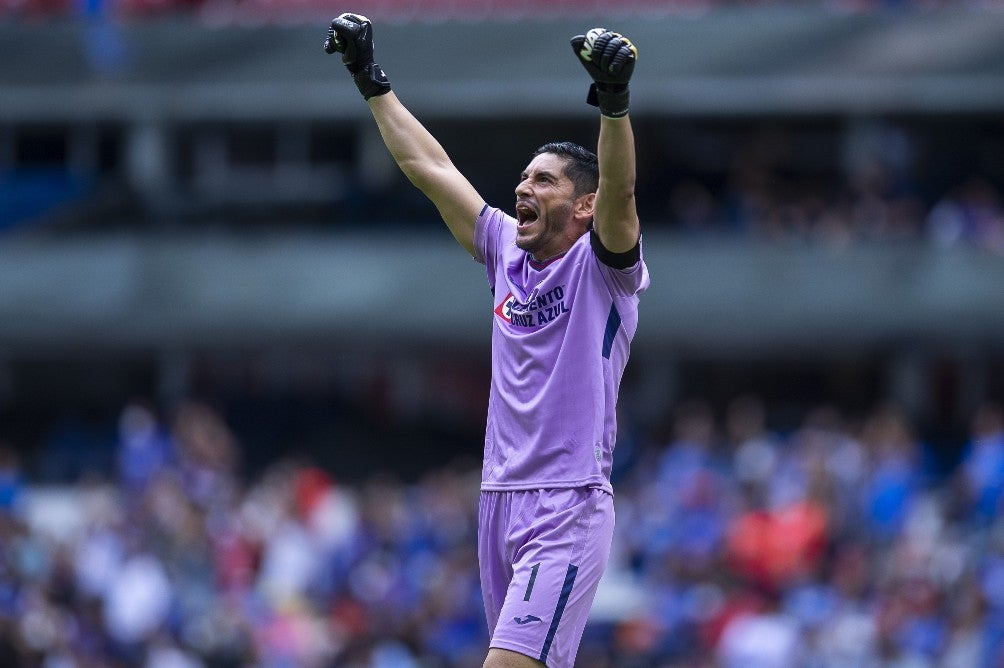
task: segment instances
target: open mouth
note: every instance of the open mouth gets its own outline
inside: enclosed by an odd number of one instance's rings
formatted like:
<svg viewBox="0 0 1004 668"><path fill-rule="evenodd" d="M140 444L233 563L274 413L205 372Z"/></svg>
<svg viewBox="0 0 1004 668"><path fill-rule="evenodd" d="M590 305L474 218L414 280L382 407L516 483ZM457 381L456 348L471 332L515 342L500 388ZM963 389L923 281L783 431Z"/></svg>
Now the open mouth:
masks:
<svg viewBox="0 0 1004 668"><path fill-rule="evenodd" d="M528 203L520 201L516 205L516 215L519 228L533 223L538 219L539 215L536 209Z"/></svg>

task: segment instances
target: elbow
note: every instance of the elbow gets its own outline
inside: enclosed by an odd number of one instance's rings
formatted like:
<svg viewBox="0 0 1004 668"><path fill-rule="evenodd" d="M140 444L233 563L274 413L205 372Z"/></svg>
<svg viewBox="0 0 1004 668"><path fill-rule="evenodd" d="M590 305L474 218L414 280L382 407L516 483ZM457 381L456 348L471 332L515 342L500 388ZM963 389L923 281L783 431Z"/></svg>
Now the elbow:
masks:
<svg viewBox="0 0 1004 668"><path fill-rule="evenodd" d="M605 180L601 178L597 192L597 198L611 202L616 202L624 204L633 204L635 200L635 180L632 174L627 178L622 178L615 180Z"/></svg>
<svg viewBox="0 0 1004 668"><path fill-rule="evenodd" d="M633 186L621 188L607 195L606 200L612 207L622 211L634 210L636 206L635 191Z"/></svg>
<svg viewBox="0 0 1004 668"><path fill-rule="evenodd" d="M440 164L421 159L408 159L398 161L398 166L409 181L415 186L424 192L433 187L442 172L444 168Z"/></svg>
<svg viewBox="0 0 1004 668"><path fill-rule="evenodd" d="M634 184L633 182L628 186L625 187L616 195L625 205L634 206L635 202L635 191Z"/></svg>
<svg viewBox="0 0 1004 668"><path fill-rule="evenodd" d="M400 160L397 162L398 166L401 171L409 181L416 185L421 181L422 173L419 162L415 160L409 160Z"/></svg>

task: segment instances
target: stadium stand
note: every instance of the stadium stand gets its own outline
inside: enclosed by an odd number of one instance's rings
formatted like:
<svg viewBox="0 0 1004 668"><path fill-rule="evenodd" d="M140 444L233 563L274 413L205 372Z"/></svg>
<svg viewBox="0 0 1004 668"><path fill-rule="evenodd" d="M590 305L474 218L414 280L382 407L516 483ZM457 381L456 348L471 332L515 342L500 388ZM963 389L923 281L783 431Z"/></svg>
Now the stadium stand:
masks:
<svg viewBox="0 0 1004 668"><path fill-rule="evenodd" d="M463 461L430 469L412 483L382 471L354 484L338 480L338 471L295 458L279 458L252 479L241 475L241 444L217 411L195 402L180 404L167 424L143 402L124 405L115 442L115 472L62 487L33 486L16 453L5 446L0 461L0 564L0 649L6 665L237 666L255 663L304 666L471 666L482 655L484 635L474 551L479 468ZM973 414L966 448L947 477L932 469L929 449L902 411L879 405L856 421L822 404L789 432L768 429L768 408L758 396L742 396L718 415L700 398L678 403L663 434L627 429L619 447L618 526L613 569L602 585L580 656L580 665L653 667L670 665L773 666L892 664L971 666L994 665L1002 659L1000 507L1004 485L1004 416L999 405L985 404Z"/></svg>
<svg viewBox="0 0 1004 668"><path fill-rule="evenodd" d="M481 663L486 638L473 551L478 468L487 382L483 277L389 163L353 90L319 46L332 6L312 0L293 2L5 0L0 7L0 461L0 666L148 666L152 668L267 666L464 667ZM1004 160L1004 15L998 3L925 0L632 2L617 3L623 27L642 48L635 99L646 254L653 276L627 377L615 475L619 524L613 569L601 589L579 663L589 667L744 666L996 666L1004 662L1004 545L1000 515L1004 482ZM575 66L542 75L537 65L587 20L610 18L601 3L483 0L367 1L390 78L489 198L504 205L530 150L555 136L588 142L596 129ZM449 72L433 70L413 56L419 29L458 62Z"/></svg>

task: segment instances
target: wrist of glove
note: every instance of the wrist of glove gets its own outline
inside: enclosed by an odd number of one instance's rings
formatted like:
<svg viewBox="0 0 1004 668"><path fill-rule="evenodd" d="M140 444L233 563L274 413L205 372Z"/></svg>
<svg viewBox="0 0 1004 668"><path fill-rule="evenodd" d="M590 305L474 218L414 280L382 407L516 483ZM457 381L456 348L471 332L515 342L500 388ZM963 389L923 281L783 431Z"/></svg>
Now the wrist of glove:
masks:
<svg viewBox="0 0 1004 668"><path fill-rule="evenodd" d="M599 108L602 115L613 118L620 118L628 113L630 100L630 93L628 84L613 84L594 82L590 87L586 100L588 104Z"/></svg>
<svg viewBox="0 0 1004 668"><path fill-rule="evenodd" d="M329 54L341 53L343 63L350 73L359 91L366 100L390 92L391 88L387 75L379 65L374 62L373 47L373 31L371 22L365 16L351 13L343 13L331 22L324 45L325 52Z"/></svg>
<svg viewBox="0 0 1004 668"><path fill-rule="evenodd" d="M575 54L593 80L586 102L597 107L604 116L616 118L627 115L630 102L629 83L637 58L637 50L630 40L618 33L601 28L594 28L586 33L572 38L571 45Z"/></svg>
<svg viewBox="0 0 1004 668"><path fill-rule="evenodd" d="M375 63L370 63L363 68L353 72L350 67L350 71L354 82L365 100L369 100L370 98L385 94L391 91L391 86L388 77L380 66Z"/></svg>

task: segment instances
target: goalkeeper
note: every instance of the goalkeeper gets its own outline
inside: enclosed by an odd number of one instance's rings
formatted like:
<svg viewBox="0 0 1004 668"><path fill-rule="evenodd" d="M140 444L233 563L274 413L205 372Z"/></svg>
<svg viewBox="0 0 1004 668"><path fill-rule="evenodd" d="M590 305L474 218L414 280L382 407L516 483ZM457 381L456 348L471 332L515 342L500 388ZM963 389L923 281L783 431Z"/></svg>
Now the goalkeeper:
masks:
<svg viewBox="0 0 1004 668"><path fill-rule="evenodd" d="M597 154L570 142L547 143L534 152L515 189L514 216L488 204L456 168L438 142L395 96L387 75L374 60L372 23L359 14L345 13L332 21L324 47L327 53L338 53L370 108L386 146L407 178L431 200L455 238L485 269L493 297L492 374L486 430L479 514L478 550L482 591L491 638L484 668L572 667L594 597L609 556L614 525L613 491L609 480L616 435L616 400L638 320L638 296L649 285L634 197L635 169L634 137L628 115L629 83L638 53L626 36L598 28L571 39L573 53L593 80L586 100L600 109Z"/></svg>

